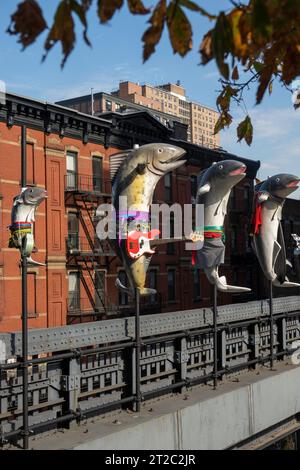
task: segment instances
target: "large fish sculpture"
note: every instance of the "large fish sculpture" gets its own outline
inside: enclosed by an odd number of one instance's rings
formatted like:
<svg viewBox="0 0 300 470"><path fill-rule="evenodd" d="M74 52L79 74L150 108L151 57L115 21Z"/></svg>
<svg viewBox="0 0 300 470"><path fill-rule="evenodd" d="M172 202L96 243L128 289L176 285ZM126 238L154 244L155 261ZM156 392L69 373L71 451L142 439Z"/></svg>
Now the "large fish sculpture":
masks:
<svg viewBox="0 0 300 470"><path fill-rule="evenodd" d="M28 263L34 265L44 265L40 263L32 259L31 254L35 246L33 231L33 222L35 222L35 215L37 207L43 202L46 197L46 192L44 189L35 187L28 187L22 189L21 193L17 196L14 199L11 215L11 224L9 227L10 232L9 247L12 248L18 248L27 258Z"/></svg>
<svg viewBox="0 0 300 470"><path fill-rule="evenodd" d="M136 287L141 296L156 294L156 290L145 287L146 275L154 250L150 243L159 235L159 230L151 230L150 223L150 206L152 202L154 190L161 177L184 164L186 160L182 158L186 153L183 149L169 144L157 143L145 145L114 155L110 156L110 167L112 183L112 202L116 213L118 238L110 241L118 257L122 260L130 286L123 286L118 278L117 287L133 295ZM126 210L120 205L120 197L127 202Z"/></svg>
<svg viewBox="0 0 300 470"><path fill-rule="evenodd" d="M281 287L291 287L300 286L300 284L289 281L286 275L287 266L291 263L286 259L286 255L284 239L281 223L282 215L282 210L286 197L298 189L300 178L294 175L288 174L277 174L256 185L254 195L254 201L252 246L265 276L273 285Z"/></svg>
<svg viewBox="0 0 300 470"><path fill-rule="evenodd" d="M224 263L225 248L224 241L224 221L227 211L228 200L232 188L246 176L246 167L243 163L233 160L224 160L213 164L212 166L200 173L196 203L204 205L204 243L202 248L196 252L192 262L202 268L211 284L215 285L219 291L226 292L247 292L251 290L250 288L228 285L225 276L219 276L218 270L220 264Z"/></svg>

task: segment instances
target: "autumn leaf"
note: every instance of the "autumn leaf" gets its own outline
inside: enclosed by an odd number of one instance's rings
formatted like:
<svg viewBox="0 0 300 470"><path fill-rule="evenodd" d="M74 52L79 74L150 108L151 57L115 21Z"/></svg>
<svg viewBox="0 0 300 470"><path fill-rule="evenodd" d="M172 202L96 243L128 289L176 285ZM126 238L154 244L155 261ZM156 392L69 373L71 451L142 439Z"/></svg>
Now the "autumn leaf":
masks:
<svg viewBox="0 0 300 470"><path fill-rule="evenodd" d="M216 123L214 127L214 131L213 135L215 135L217 134L223 129L230 126L233 120L232 116L228 113L229 112L224 111L222 112L221 112L220 116Z"/></svg>
<svg viewBox="0 0 300 470"><path fill-rule="evenodd" d="M150 9L146 8L141 0L127 0L129 9L132 14L142 14L140 15L148 14L150 11Z"/></svg>
<svg viewBox="0 0 300 470"><path fill-rule="evenodd" d="M204 9L194 2L189 0L179 0L178 3L184 7L188 8L189 10L198 12L200 13L211 20L216 19L216 16L209 13Z"/></svg>
<svg viewBox="0 0 300 470"><path fill-rule="evenodd" d="M142 40L144 43L143 58L144 62L148 59L155 50L155 48L161 37L164 27L166 19L166 13L167 9L166 4L166 0L160 0L154 10L149 22L151 25L145 32L143 35Z"/></svg>
<svg viewBox="0 0 300 470"><path fill-rule="evenodd" d="M123 4L123 0L98 0L98 16L99 18L101 23L105 23L111 19L117 10L122 8Z"/></svg>
<svg viewBox="0 0 300 470"><path fill-rule="evenodd" d="M171 2L167 9L167 22L169 33L170 39L174 53L179 53L183 57L192 47L192 30L191 25L187 17L181 7L175 2Z"/></svg>
<svg viewBox="0 0 300 470"><path fill-rule="evenodd" d="M239 75L237 66L235 66L232 72L231 79L237 81L235 80L239 80Z"/></svg>
<svg viewBox="0 0 300 470"><path fill-rule="evenodd" d="M19 4L17 9L11 16L11 23L8 28L7 32L12 35L19 35L18 41L22 44L24 49L35 41L38 36L47 28L47 25L42 12L41 8L35 0L26 0Z"/></svg>
<svg viewBox="0 0 300 470"><path fill-rule="evenodd" d="M246 143L250 146L252 142L253 138L253 127L250 116L247 115L245 119L238 125L237 130L238 142L239 142L243 139L245 139Z"/></svg>
<svg viewBox="0 0 300 470"><path fill-rule="evenodd" d="M77 15L84 27L83 36L86 43L90 46L90 43L87 37L87 32L86 9L83 4L79 4L76 0L62 0L59 5L56 11L53 24L46 39L45 46L45 53L42 60L45 60L49 52L57 42L61 42L63 53L63 58L61 66L63 67L69 55L72 51L74 47L76 38L74 25L73 12Z"/></svg>
<svg viewBox="0 0 300 470"><path fill-rule="evenodd" d="M225 59L233 48L233 38L231 26L224 12L221 12L218 17L215 27L212 34L212 43L213 53L220 72L226 80L229 78L229 68L227 63L225 63Z"/></svg>
<svg viewBox="0 0 300 470"><path fill-rule="evenodd" d="M212 37L212 31L209 31L203 38L201 43L200 46L199 50L201 54L201 61L203 65L206 65L209 61L213 59Z"/></svg>

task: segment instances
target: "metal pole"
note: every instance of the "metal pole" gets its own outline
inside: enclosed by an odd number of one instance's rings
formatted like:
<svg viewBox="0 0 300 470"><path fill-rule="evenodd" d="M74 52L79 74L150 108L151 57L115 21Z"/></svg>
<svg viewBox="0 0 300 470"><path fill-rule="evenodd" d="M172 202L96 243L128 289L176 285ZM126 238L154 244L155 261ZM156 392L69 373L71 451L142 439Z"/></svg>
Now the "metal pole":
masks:
<svg viewBox="0 0 300 470"><path fill-rule="evenodd" d="M94 94L93 92L94 88L91 88L91 113L93 117L94 115Z"/></svg>
<svg viewBox="0 0 300 470"><path fill-rule="evenodd" d="M23 436L23 447L26 451L29 446L29 434L28 411L28 326L27 303L27 258L22 249L21 257L22 275L22 346L23 388L23 428L22 432ZM23 189L26 185L26 126L22 126L21 131L21 185Z"/></svg>
<svg viewBox="0 0 300 470"><path fill-rule="evenodd" d="M213 319L214 339L214 389L218 388L217 387L218 375L218 361L217 357L218 353L217 342L217 295L217 288L216 284L214 284L213 303Z"/></svg>
<svg viewBox="0 0 300 470"><path fill-rule="evenodd" d="M270 319L270 366L271 370L273 368L274 356L274 326L273 307L273 286L272 281L269 281L269 299Z"/></svg>
<svg viewBox="0 0 300 470"><path fill-rule="evenodd" d="M140 325L140 293L137 287L135 290L135 327L136 345L135 343L136 351L135 375L136 381L136 411L140 413L141 403L141 394L140 371L140 362L141 348Z"/></svg>

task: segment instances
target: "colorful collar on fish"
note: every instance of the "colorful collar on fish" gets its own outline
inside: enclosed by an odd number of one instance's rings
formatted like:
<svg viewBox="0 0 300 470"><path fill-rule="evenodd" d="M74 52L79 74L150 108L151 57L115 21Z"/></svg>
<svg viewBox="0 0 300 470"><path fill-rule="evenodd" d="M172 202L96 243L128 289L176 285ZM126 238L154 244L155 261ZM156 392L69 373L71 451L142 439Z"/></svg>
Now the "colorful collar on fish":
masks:
<svg viewBox="0 0 300 470"><path fill-rule="evenodd" d="M222 238L222 241L225 241L224 227L222 226L204 226L204 238L207 239L218 238Z"/></svg>

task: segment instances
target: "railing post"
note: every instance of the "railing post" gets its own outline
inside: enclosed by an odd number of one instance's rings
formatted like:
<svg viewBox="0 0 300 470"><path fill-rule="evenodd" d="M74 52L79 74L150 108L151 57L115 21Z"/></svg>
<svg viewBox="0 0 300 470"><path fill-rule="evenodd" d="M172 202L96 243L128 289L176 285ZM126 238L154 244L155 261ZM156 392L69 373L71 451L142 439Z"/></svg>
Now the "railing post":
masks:
<svg viewBox="0 0 300 470"><path fill-rule="evenodd" d="M80 359L80 355L69 360L69 372L68 376L65 381L65 386L67 393L68 412L75 412L79 409L78 403L78 399L80 391L80 376L81 370ZM74 426L75 421L70 421L68 425L69 428Z"/></svg>
<svg viewBox="0 0 300 470"><path fill-rule="evenodd" d="M186 337L184 337L180 339L180 380L182 381L186 381L187 377L187 367L188 359L187 342ZM186 386L181 387L181 393L185 393L186 391Z"/></svg>

